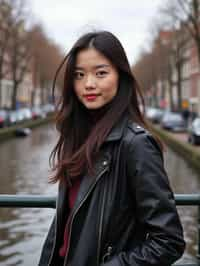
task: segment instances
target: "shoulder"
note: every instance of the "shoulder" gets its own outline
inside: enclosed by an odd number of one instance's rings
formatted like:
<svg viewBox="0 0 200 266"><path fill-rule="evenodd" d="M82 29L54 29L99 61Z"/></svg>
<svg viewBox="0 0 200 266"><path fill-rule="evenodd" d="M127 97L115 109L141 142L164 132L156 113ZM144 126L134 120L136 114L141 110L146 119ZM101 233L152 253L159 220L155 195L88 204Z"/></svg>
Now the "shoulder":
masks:
<svg viewBox="0 0 200 266"><path fill-rule="evenodd" d="M137 123L130 120L128 120L127 125L127 130L131 132L132 132L133 135L148 133L149 131L143 127L141 126Z"/></svg>
<svg viewBox="0 0 200 266"><path fill-rule="evenodd" d="M134 140L135 142L135 138L138 141L142 140L144 138L148 135L150 135L150 132L148 130L137 123L130 120L128 120L126 126L126 127L124 131L123 140L128 144L129 144Z"/></svg>
<svg viewBox="0 0 200 266"><path fill-rule="evenodd" d="M149 130L134 122L130 120L128 120L128 121L125 132L124 133L123 140L126 145L125 145L128 150L133 150L136 152L143 153L151 151L158 151L161 155L162 153L162 151L158 142L156 139Z"/></svg>

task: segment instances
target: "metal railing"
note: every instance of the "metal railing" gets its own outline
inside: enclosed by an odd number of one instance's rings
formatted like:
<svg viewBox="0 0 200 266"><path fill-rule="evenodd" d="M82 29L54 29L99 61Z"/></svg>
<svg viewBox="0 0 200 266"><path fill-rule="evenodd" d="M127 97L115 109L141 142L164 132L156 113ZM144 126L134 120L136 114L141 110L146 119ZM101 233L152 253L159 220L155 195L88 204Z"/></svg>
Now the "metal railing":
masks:
<svg viewBox="0 0 200 266"><path fill-rule="evenodd" d="M49 196L33 195L13 195L1 194L0 197L0 208L2 207L11 208L9 207L22 208L56 208L56 197ZM197 254L198 264L179 264L175 266L195 266L200 265L200 194L175 194L176 205L181 206L197 206L198 208L198 240L198 247Z"/></svg>
<svg viewBox="0 0 200 266"><path fill-rule="evenodd" d="M56 208L56 197L47 196L33 195L14 195L0 194L0 207L4 207L8 208L12 207L23 208Z"/></svg>

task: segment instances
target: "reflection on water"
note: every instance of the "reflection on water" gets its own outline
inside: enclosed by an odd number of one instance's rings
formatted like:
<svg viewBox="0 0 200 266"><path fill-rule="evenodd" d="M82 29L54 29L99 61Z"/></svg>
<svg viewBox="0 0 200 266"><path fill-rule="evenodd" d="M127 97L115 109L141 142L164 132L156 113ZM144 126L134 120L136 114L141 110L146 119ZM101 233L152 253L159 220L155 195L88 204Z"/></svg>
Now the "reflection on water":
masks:
<svg viewBox="0 0 200 266"><path fill-rule="evenodd" d="M54 185L48 185L48 178L49 170L48 157L56 141L56 133L51 125L34 130L32 135L26 138L10 140L0 145L0 164L1 168L0 175L0 193L9 194L27 194L56 195L57 187ZM14 265L27 266L33 266L37 265L39 256L46 233L51 222L55 211L50 209L12 208L0 208L0 266L10 266ZM165 154L165 163L172 187L175 193L198 193L200 190L200 177L185 163L183 159L179 158L169 150ZM187 250L184 256L184 260L193 261L197 250L197 208L193 207L178 207L184 229L187 246Z"/></svg>
<svg viewBox="0 0 200 266"><path fill-rule="evenodd" d="M1 168L0 175L0 194L41 194L56 195L56 185L48 185L48 178L49 170L48 159L49 155L56 141L56 134L52 126L46 126L33 131L32 135L26 138L13 139L0 145L0 164ZM0 213L0 265L4 266L17 265L28 265L30 266L37 265L39 255L45 235L50 224L55 210L47 209L34 209L24 208L20 209L8 208L1 208Z"/></svg>
<svg viewBox="0 0 200 266"><path fill-rule="evenodd" d="M165 164L166 168L170 181L172 187L175 193L179 193L183 194L186 193L191 194L200 192L200 173L198 173L190 167L188 163L183 159L179 157L168 148L165 154ZM179 206L178 211L180 215L184 230L184 234L185 240L187 244L185 253L183 259L185 261L191 262L195 257L197 253L197 235L198 231L197 230L198 208L189 206Z"/></svg>

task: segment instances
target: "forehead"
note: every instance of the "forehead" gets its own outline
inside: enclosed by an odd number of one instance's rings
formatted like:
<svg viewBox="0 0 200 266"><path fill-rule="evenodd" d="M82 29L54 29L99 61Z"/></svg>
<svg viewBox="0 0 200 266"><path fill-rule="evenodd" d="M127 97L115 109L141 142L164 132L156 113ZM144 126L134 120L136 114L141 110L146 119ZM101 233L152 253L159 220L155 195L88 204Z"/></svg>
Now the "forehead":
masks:
<svg viewBox="0 0 200 266"><path fill-rule="evenodd" d="M79 51L76 57L76 62L75 67L78 68L90 68L88 67L96 68L97 66L106 67L112 67L112 65L111 61L102 54L97 50L94 48L90 48L86 49Z"/></svg>

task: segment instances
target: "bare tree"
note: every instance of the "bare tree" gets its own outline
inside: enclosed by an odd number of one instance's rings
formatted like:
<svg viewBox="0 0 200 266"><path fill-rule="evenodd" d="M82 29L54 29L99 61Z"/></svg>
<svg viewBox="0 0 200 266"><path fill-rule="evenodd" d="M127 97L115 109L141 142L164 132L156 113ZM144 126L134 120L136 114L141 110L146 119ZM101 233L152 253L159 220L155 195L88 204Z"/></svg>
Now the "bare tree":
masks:
<svg viewBox="0 0 200 266"><path fill-rule="evenodd" d="M39 25L35 25L32 30L32 61L34 77L34 86L41 88L41 101L43 105L50 97L51 93L52 81L54 77L57 68L63 57L61 50L55 43L46 36L41 26ZM58 86L62 84L60 76L59 78Z"/></svg>
<svg viewBox="0 0 200 266"><path fill-rule="evenodd" d="M0 0L0 104L1 106L2 90L2 80L6 77L8 70L6 65L7 63L6 61L8 53L7 49L7 45L9 40L11 36L11 30L13 21L12 18L12 7L9 1L4 0Z"/></svg>
<svg viewBox="0 0 200 266"><path fill-rule="evenodd" d="M138 61L132 68L133 71L135 75L142 87L145 94L148 94L149 91L152 90L151 92L153 95L154 104L156 105L158 104L157 97L157 88L158 74L156 62L156 55L151 52L148 52L144 51L141 55L139 60Z"/></svg>
<svg viewBox="0 0 200 266"><path fill-rule="evenodd" d="M30 44L29 34L26 28L26 23L27 19L25 9L25 0L0 0L1 9L0 14L1 23L0 30L1 34L0 41L0 46L1 50L0 57L0 93L1 91L2 79L8 76L12 81L12 108L15 109L16 107L17 92L19 86L23 80L26 73L27 73L29 66L28 62L29 58Z"/></svg>
<svg viewBox="0 0 200 266"><path fill-rule="evenodd" d="M198 0L170 0L172 1L168 1L167 7L163 10L165 14L169 17L171 17L176 24L176 26L183 27L186 29L189 35L193 40L197 49L197 53L199 64L199 69L200 67L200 1Z"/></svg>
<svg viewBox="0 0 200 266"><path fill-rule="evenodd" d="M170 107L173 111L175 102L173 96L173 89L177 89L178 103L177 102L178 108L181 112L182 102L182 86L184 81L183 72L183 67L188 59L185 52L187 48L188 40L188 34L184 34L183 29L180 30L168 31L161 30L155 38L152 47L151 52L147 53L143 53L136 65L133 68L144 89L147 93L151 88L151 94L153 98L153 105L159 105L158 91L158 83L161 90L161 94L159 94L163 100L165 97L166 92L168 89L169 97L169 101Z"/></svg>
<svg viewBox="0 0 200 266"><path fill-rule="evenodd" d="M179 111L182 111L182 87L184 80L185 82L185 78L183 75L183 68L184 64L190 59L186 56L187 47L189 40L188 35L186 34L184 34L184 28L173 32L172 47L171 52L172 54L171 59L174 66L174 68L176 72L176 79L171 83L176 86L177 90L178 102L178 106L177 107Z"/></svg>
<svg viewBox="0 0 200 266"><path fill-rule="evenodd" d="M16 109L17 94L19 85L21 84L25 76L30 70L30 65L29 63L31 58L30 49L31 41L30 43L29 33L24 30L24 23L25 22L21 21L13 27L12 32L12 38L9 47L10 66L12 81L13 81L12 102L12 109Z"/></svg>

